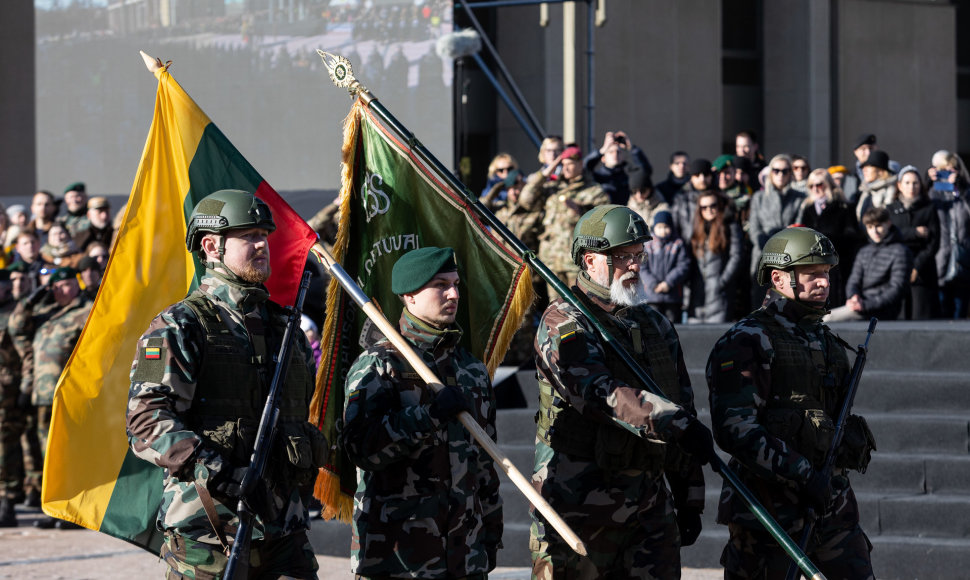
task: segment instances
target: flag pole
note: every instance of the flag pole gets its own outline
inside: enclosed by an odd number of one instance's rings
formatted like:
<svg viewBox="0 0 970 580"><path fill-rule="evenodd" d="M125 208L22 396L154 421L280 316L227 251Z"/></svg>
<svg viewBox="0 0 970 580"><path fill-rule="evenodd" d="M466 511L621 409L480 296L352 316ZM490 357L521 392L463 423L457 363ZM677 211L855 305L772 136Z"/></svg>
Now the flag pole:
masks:
<svg viewBox="0 0 970 580"><path fill-rule="evenodd" d="M319 50L317 51L328 70L332 82L339 88L346 88L353 98L360 98L364 104L402 136L404 142L409 144L413 152L433 169L441 179L462 196L471 209L551 286L565 300L580 311L596 329L599 334L634 374L639 382L653 394L667 400L662 390L627 351L558 278L548 267L478 200L422 143L379 102L377 98L354 77L351 64L346 58ZM737 492L748 508L770 534L811 580L826 580L824 576L785 531L766 510L723 459L715 455L711 462L712 468L722 476Z"/></svg>
<svg viewBox="0 0 970 580"><path fill-rule="evenodd" d="M329 272L354 301L435 393L444 387L435 374L370 299L353 280L331 254L321 244L317 244L310 250L318 255ZM457 415L460 422L501 468L507 476L556 530L573 550L581 555L587 555L585 545L552 507L533 487L472 416L465 410Z"/></svg>

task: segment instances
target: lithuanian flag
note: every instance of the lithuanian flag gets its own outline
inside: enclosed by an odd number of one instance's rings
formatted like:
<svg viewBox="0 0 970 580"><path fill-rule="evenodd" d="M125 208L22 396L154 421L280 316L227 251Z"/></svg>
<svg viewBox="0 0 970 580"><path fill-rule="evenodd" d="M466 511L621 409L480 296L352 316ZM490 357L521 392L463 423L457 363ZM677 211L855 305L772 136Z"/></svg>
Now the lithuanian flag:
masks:
<svg viewBox="0 0 970 580"><path fill-rule="evenodd" d="M266 285L274 301L288 306L294 303L309 249L317 238L314 232L272 189L168 73L167 66L155 71L158 82L154 117L127 206L125 216L89 320L56 388L44 473L42 499L45 513L120 538L157 553L162 540L154 525L162 490L162 469L135 457L129 450L125 424L130 367L135 356L136 342L158 312L183 298L197 283L202 270L185 249L186 223L196 202L220 188L250 190L270 206L277 228L269 238L272 274Z"/></svg>

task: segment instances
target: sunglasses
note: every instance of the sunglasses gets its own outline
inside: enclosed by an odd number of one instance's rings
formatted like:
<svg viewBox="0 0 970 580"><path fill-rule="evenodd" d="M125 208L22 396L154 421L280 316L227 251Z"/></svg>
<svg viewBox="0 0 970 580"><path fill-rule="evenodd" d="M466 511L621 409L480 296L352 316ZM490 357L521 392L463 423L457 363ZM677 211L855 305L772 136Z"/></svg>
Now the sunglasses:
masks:
<svg viewBox="0 0 970 580"><path fill-rule="evenodd" d="M807 186L811 189L824 189L826 188L826 184L822 183L811 183Z"/></svg>
<svg viewBox="0 0 970 580"><path fill-rule="evenodd" d="M717 205L715 204L708 204L706 205L699 205L699 209L702 211L707 210L713 210L717 209Z"/></svg>
<svg viewBox="0 0 970 580"><path fill-rule="evenodd" d="M788 168L774 168L775 167L771 168L771 173L783 175L790 173L790 169Z"/></svg>
<svg viewBox="0 0 970 580"><path fill-rule="evenodd" d="M507 172L513 169L514 169L514 167L508 166L506 167L502 167L496 168L496 172Z"/></svg>

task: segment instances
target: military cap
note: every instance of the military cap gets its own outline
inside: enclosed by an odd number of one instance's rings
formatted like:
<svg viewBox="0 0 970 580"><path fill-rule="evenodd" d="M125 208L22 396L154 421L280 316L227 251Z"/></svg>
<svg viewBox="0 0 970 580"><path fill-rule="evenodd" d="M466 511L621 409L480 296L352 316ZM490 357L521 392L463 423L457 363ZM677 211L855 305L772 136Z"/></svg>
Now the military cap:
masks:
<svg viewBox="0 0 970 580"><path fill-rule="evenodd" d="M570 146L565 149L562 154L562 159L568 159L577 160L577 161L582 159L582 150L577 146Z"/></svg>
<svg viewBox="0 0 970 580"><path fill-rule="evenodd" d="M77 272L74 268L68 267L63 267L55 270L51 275L49 279L49 283L52 284L59 281L66 280L76 280Z"/></svg>
<svg viewBox="0 0 970 580"><path fill-rule="evenodd" d="M106 197L100 196L96 196L89 199L87 203L87 209L110 209L110 204Z"/></svg>
<svg viewBox="0 0 970 580"><path fill-rule="evenodd" d="M714 159L712 163L712 168L715 172L719 172L726 167L734 167L734 156L727 154L722 154Z"/></svg>
<svg viewBox="0 0 970 580"><path fill-rule="evenodd" d="M410 251L399 258L392 268L391 285L392 292L397 295L407 294L416 291L425 285L437 274L441 272L452 272L457 270L454 250L450 248L442 248L430 246Z"/></svg>
<svg viewBox="0 0 970 580"><path fill-rule="evenodd" d="M76 182L69 185L65 188L63 193L65 194L70 191L77 191L82 193L86 193L86 185L82 182Z"/></svg>
<svg viewBox="0 0 970 580"><path fill-rule="evenodd" d="M82 272L89 269L94 269L100 271L100 267L96 259L90 256L85 256L79 260L77 264L77 271Z"/></svg>

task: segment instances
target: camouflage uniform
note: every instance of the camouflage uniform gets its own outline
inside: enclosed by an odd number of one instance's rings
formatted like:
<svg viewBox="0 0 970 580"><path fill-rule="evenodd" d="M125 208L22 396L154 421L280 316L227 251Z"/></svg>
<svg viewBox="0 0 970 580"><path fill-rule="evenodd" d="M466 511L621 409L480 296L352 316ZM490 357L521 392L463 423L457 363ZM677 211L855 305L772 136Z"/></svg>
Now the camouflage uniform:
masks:
<svg viewBox="0 0 970 580"><path fill-rule="evenodd" d="M132 370L127 415L127 429L132 450L138 457L165 468L163 499L158 509L157 526L167 534L161 555L172 568L169 577L203 578L221 572L225 565L224 548L239 524L235 499L221 494L212 482L236 468L249 465L256 431L275 367L271 357L278 352L286 321L284 310L270 301L263 285L239 285L208 269L198 290L160 313L141 337ZM313 389L312 354L302 332L296 332L281 397L276 439L264 477L249 497L254 510L251 574L270 574L283 564L290 575L315 579L316 564L305 535L309 525L308 506L317 469L325 461L326 443L317 429L306 420ZM207 503L219 521L214 523L207 518Z"/></svg>
<svg viewBox="0 0 970 580"><path fill-rule="evenodd" d="M46 450L55 387L66 364L79 338L92 307L92 303L86 295L80 293L64 307L55 303L32 306L28 300L20 301L10 316L9 327L16 339L31 343L29 349L24 349L20 391L31 395L31 402L36 411L28 417L26 429L36 433L36 441L31 438L26 469L26 483L28 487L40 488L43 465L42 460L38 460Z"/></svg>
<svg viewBox="0 0 970 580"><path fill-rule="evenodd" d="M456 419L441 423L428 413L433 394L389 341L382 340L359 356L347 375L347 397L341 443L358 469L351 558L354 573L366 577L393 578L457 578L484 575L494 568L503 528L499 482L493 461ZM490 437L495 438L495 401L486 367L458 344L462 332L454 326L438 331L404 311L400 321L401 333L445 385L456 385L464 391L470 412Z"/></svg>
<svg viewBox="0 0 970 580"><path fill-rule="evenodd" d="M69 212L65 215L57 219L67 229L72 238L76 236L82 231L90 227L90 222L87 216L87 206L85 205L78 214Z"/></svg>
<svg viewBox="0 0 970 580"><path fill-rule="evenodd" d="M704 483L701 466L676 445L661 442L685 430L694 413L693 394L676 330L663 315L646 305L623 308L611 304L607 289L591 282L585 272L580 274L576 295L678 405L661 399L635 383L634 376L602 341L590 322L574 307L560 299L552 303L544 313L535 342L540 392L540 404L533 484L584 541L590 557L577 556L542 516L533 510L530 548L533 554L533 577L544 580L554 578L680 578L680 537L673 507L703 511ZM674 496L663 481L665 474Z"/></svg>
<svg viewBox="0 0 970 580"><path fill-rule="evenodd" d="M591 182L583 174L569 181L564 179L540 181L534 173L527 181L520 196L520 203L531 208L537 199L544 199L543 231L539 236L539 245L538 258L568 287L574 286L579 269L571 257L572 238L573 230L580 217L590 209L610 202L609 194L598 184ZM578 211L569 208L566 204L567 199L579 206ZM549 288L549 296L550 300L558 296L553 288ZM542 174L538 172L540 179Z"/></svg>
<svg viewBox="0 0 970 580"><path fill-rule="evenodd" d="M23 500L24 494L23 485L25 476L23 454L20 439L25 427L25 411L18 406L21 378L21 358L8 327L9 317L17 303L12 299L0 306L0 498L12 499L16 503Z"/></svg>
<svg viewBox="0 0 970 580"><path fill-rule="evenodd" d="M831 437L832 420L837 417L844 399L849 363L841 341L820 320L825 311L787 298L771 289L763 306L735 325L716 343L707 365L713 428L719 446L733 455L731 466L776 520L797 541L804 526L805 503L799 492L821 465ZM871 544L859 525L858 506L842 459L838 460L832 481L833 493L829 509L817 523L814 536L805 553L828 578L873 579L870 558ZM729 526L730 538L721 559L727 578L782 578L790 560L725 482L719 506L718 522ZM872 438L860 417L848 423L842 451L851 456L860 452L851 448ZM866 460L851 467L864 470L869 458L866 450Z"/></svg>

